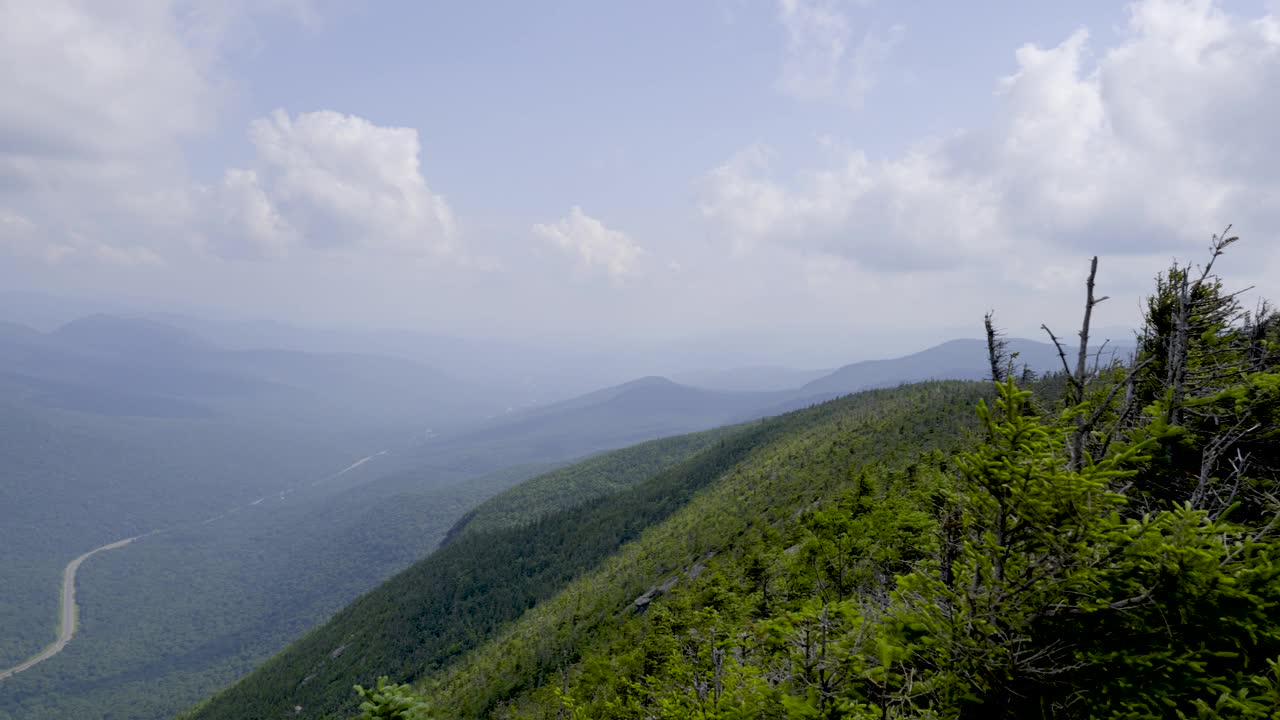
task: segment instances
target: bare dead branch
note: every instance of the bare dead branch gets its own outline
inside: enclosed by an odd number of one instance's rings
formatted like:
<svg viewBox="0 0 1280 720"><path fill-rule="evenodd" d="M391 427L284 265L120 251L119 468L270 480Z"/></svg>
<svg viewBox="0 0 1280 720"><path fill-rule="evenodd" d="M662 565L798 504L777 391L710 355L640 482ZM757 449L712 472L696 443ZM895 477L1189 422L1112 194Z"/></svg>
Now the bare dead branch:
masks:
<svg viewBox="0 0 1280 720"><path fill-rule="evenodd" d="M1006 378L1006 367L1008 363L1007 340L1002 332L994 325L994 311L990 311L984 315L984 325L986 333L991 376L994 383L1002 383Z"/></svg>
<svg viewBox="0 0 1280 720"><path fill-rule="evenodd" d="M1049 328L1044 324L1040 327L1046 332L1057 349L1063 368L1064 373L1070 383L1074 381L1067 359L1065 351L1059 340Z"/></svg>

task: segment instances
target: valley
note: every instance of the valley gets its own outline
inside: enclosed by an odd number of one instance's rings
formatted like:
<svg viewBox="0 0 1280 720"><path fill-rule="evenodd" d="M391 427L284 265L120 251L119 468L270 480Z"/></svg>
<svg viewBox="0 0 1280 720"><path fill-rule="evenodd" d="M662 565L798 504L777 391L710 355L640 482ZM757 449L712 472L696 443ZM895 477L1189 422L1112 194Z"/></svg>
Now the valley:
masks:
<svg viewBox="0 0 1280 720"><path fill-rule="evenodd" d="M54 643L36 655L13 667L0 670L0 681L27 670L61 652L74 637L77 628L78 614L75 597L76 574L83 562L94 555L126 546L141 536L136 536L112 542L91 550L73 559L64 569L59 595L59 611L58 636Z"/></svg>
<svg viewBox="0 0 1280 720"><path fill-rule="evenodd" d="M1 373L15 390L6 412L11 438L29 436L33 443L5 445L13 467L51 480L39 494L10 506L18 512L0 525L10 548L4 575L18 579L0 611L3 659L16 668L0 683L0 711L21 718L104 717L105 708L131 706L139 717L162 717L240 675L368 589L448 543L616 491L624 481L592 469L610 456L577 465L575 484L552 473L526 486L519 483L591 454L668 437L674 445L633 468L648 474L725 434L681 436L814 404L842 391L936 376L980 374L982 357L930 367L928 361L909 360L897 376L892 370L788 390L705 390L653 376L542 406L488 416L462 415L450 421L427 409L411 424L401 413L404 405L366 405L374 424L301 409L386 392L361 385L388 381L368 368L396 365L374 357L345 359L316 375L314 369L332 361L297 351L229 354L199 338L156 321L92 316L53 333L13 332L0 344ZM68 573L67 559L95 540L105 551L77 570L57 606L57 573ZM164 384L123 382L125 364L141 360ZM233 388L278 386L270 408L258 389L241 401ZM211 378L193 369L218 366L220 391L209 396ZM161 698L145 694L146 685L159 679L173 690ZM78 623L58 625L79 605ZM60 505L44 505L49 492L67 500ZM120 536L146 540L117 547ZM22 447L47 449L31 456ZM520 485L517 495L499 494Z"/></svg>
<svg viewBox="0 0 1280 720"><path fill-rule="evenodd" d="M0 0L0 720L1280 720L1280 205L1280 0L1127 0L1116 2L899 3L876 0L425 2L411 0Z"/></svg>
<svg viewBox="0 0 1280 720"><path fill-rule="evenodd" d="M1280 706L1280 644L1276 483L1280 428L1280 315L1265 306L1261 315L1234 314L1237 301L1216 278L1195 285L1202 335L1173 342L1191 309L1176 302L1184 271L1174 266L1158 286L1137 351L1103 363L1085 345L1072 371L1061 348L1062 372L1038 374L1015 365L1028 346L1004 339L988 315L987 381L929 380L851 394L707 432L652 441L572 464L503 491L462 517L439 548L354 602L248 675L180 715L181 720L253 718L592 718L891 717L1117 717L1272 717ZM1176 400L1162 363L1238 370L1197 375L1194 403ZM648 379L594 396L608 402L642 387L670 392L668 384ZM882 377L890 362L838 370ZM910 357L905 373L924 355L950 356L967 342ZM1078 337L1091 341L1088 310Z"/></svg>

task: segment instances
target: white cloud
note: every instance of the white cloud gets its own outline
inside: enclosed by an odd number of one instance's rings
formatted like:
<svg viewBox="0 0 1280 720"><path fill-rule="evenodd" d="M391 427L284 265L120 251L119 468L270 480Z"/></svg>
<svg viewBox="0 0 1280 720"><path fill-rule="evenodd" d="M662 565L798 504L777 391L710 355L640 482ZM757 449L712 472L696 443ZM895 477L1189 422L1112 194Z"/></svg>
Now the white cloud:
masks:
<svg viewBox="0 0 1280 720"><path fill-rule="evenodd" d="M91 258L118 264L159 264L168 251L184 243L186 228L198 214L183 147L214 129L227 85L218 68L218 52L233 26L239 28L247 17L278 9L275 3L230 5L212 0L151 0L147 2L103 3L90 0L16 0L0 4L0 66L12 70L0 73L0 201L28 218L34 229L25 243L44 247L37 255L52 261Z"/></svg>
<svg viewBox="0 0 1280 720"><path fill-rule="evenodd" d="M566 252L577 255L584 266L600 266L612 278L616 280L632 272L633 265L643 252L626 233L606 227L601 221L587 215L575 205L566 217L552 224L535 224L532 229L534 233Z"/></svg>
<svg viewBox="0 0 1280 720"><path fill-rule="evenodd" d="M750 147L708 174L702 213L740 248L766 242L838 254L869 266L908 269L990 258L997 252L1091 252L1159 255L1199 250L1208 234L1233 221L1239 230L1275 228L1280 211L1280 65L1280 24L1272 14L1254 18L1232 17L1207 0L1151 0L1134 4L1123 40L1094 58L1086 30L1078 31L1053 48L1026 46L1016 51L1016 71L996 84L997 119L992 125L919 145L901 157L873 160L861 151L830 148L828 164L788 178L772 173L766 152Z"/></svg>
<svg viewBox="0 0 1280 720"><path fill-rule="evenodd" d="M209 71L201 58L183 43L181 31L168 2L110 4L64 0L32 0L3 3L0 7L0 65L12 69L2 75L4 111L0 114L4 170L24 177L30 161L44 158L87 161L125 153L148 152L157 142L190 135L209 128L215 99Z"/></svg>
<svg viewBox="0 0 1280 720"><path fill-rule="evenodd" d="M701 207L703 215L723 228L739 253L763 242L775 242L825 253L854 257L872 267L913 269L952 264L971 254L999 249L1003 238L997 209L1000 199L995 187L978 179L956 183L956 171L934 147L928 145L890 162L872 162L860 151L842 152L839 164L801 174L788 184L771 176L767 150L758 147L746 149L710 173Z"/></svg>
<svg viewBox="0 0 1280 720"><path fill-rule="evenodd" d="M226 171L221 184L206 191L204 199L210 218L207 224L209 230L201 238L205 250L211 253L234 257L259 257L280 258L286 256L298 241L297 231L281 214L263 187L257 171L233 168Z"/></svg>
<svg viewBox="0 0 1280 720"><path fill-rule="evenodd" d="M886 32L866 31L859 35L855 33L846 5L832 0L778 0L778 15L787 37L786 55L778 83L781 90L800 99L831 101L852 105L860 104L864 95L875 86L880 69L893 49L901 40L904 28L895 25Z"/></svg>
<svg viewBox="0 0 1280 720"><path fill-rule="evenodd" d="M219 191L224 224L219 228L223 247L234 247L246 240L264 255L285 255L292 247L380 249L412 253L452 251L456 220L444 198L431 191L420 171L418 133L412 128L380 127L360 117L329 111L303 113L294 118L279 110L250 124L250 136L257 151L258 168L229 170Z"/></svg>
<svg viewBox="0 0 1280 720"><path fill-rule="evenodd" d="M179 189L183 177L181 143L211 129L219 97L216 78L205 58L184 43L184 31L170 2L111 4L65 0L20 1L0 3L0 66L11 70L0 74L0 201L25 215L35 228L27 242L44 246L36 255L49 260L94 257L113 263L155 264L159 256L138 249L144 233L137 225L169 225L184 214L186 201Z"/></svg>
<svg viewBox="0 0 1280 720"><path fill-rule="evenodd" d="M103 243L91 238L81 238L81 248L76 252L83 257L89 257L99 262L121 266L144 267L156 267L164 265L164 261L153 249L137 245L120 245Z"/></svg>
<svg viewBox="0 0 1280 720"><path fill-rule="evenodd" d="M37 226L28 218L15 212L0 209L0 248L14 255L39 258L48 262L56 262L74 252L73 248L63 245L42 243L37 236Z"/></svg>
<svg viewBox="0 0 1280 720"><path fill-rule="evenodd" d="M257 156L252 167L227 170L220 182L205 186L193 179L184 160L188 148L214 130L230 84L220 71L226 55L253 41L253 20L265 13L282 14L305 23L317 22L310 0L241 1L175 0L107 4L82 0L22 0L0 4L0 66L22 70L0 74L0 203L31 224L22 234L21 251L13 227L6 226L5 250L51 261L92 258L111 263L156 264L193 246L222 255L279 257L305 247L359 247L414 252L448 252L454 240L454 219L446 202L428 188L419 170L419 140L414 129L380 127L359 117L330 112L305 113L293 118L280 111L254 122L249 131Z"/></svg>
<svg viewBox="0 0 1280 720"><path fill-rule="evenodd" d="M157 266L164 263L153 250L137 245L110 245L76 233L70 233L65 241L51 241L33 221L21 214L0 208L0 250L14 256L30 258L52 264L70 260L87 260L120 266Z"/></svg>

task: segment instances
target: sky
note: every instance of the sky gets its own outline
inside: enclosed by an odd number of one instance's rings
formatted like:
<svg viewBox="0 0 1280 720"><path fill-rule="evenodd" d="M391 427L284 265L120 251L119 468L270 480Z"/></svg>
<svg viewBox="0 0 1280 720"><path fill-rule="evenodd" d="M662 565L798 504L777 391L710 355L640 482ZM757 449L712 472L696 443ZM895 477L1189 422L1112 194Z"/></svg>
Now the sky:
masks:
<svg viewBox="0 0 1280 720"><path fill-rule="evenodd" d="M1137 2L890 2L886 0L726 0L629 2L346 2L342 0L0 0L0 289L120 299L152 307L267 318L318 326L401 328L496 337L564 338L566 342L725 342L728 365L767 361L812 366L912 349L960 334L976 336L988 309L1015 335L1034 335L1042 322L1064 333L1078 322L1089 257L1100 255L1098 325L1132 327L1153 276L1172 261L1203 262L1211 236L1230 224L1243 239L1218 263L1231 285L1280 298L1280 1L1144 0Z"/></svg>

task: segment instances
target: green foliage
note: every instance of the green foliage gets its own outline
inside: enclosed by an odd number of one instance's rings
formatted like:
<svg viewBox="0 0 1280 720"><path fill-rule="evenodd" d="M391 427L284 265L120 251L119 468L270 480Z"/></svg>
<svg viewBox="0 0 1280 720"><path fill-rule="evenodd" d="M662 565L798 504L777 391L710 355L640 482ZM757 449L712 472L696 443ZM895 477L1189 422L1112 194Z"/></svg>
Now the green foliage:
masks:
<svg viewBox="0 0 1280 720"><path fill-rule="evenodd" d="M629 487L680 461L737 431L737 425L719 429L655 440L580 461L560 470L544 474L522 483L488 500L467 514L449 534L451 538L524 525L556 512Z"/></svg>
<svg viewBox="0 0 1280 720"><path fill-rule="evenodd" d="M366 689L356 684L354 689L361 699L359 720L432 720L427 704L412 692L411 688L404 685L388 684L386 676L378 677L375 688Z"/></svg>
<svg viewBox="0 0 1280 720"><path fill-rule="evenodd" d="M713 444L637 484L610 495L584 499L579 505L507 529L466 534L363 597L279 655L193 712L195 718L273 717L299 705L317 714L338 712L351 704L345 689L350 681L371 682L382 673L404 682L438 670L555 593L586 569L592 568L646 528L667 518L699 490L741 461L760 444L822 414L818 409L787 418L745 424ZM608 455L588 461L589 466L612 473L653 462L626 450L613 463ZM660 466L679 456L666 451L687 441L648 445ZM554 475L579 484L584 476L569 470ZM706 438L686 447L697 448Z"/></svg>
<svg viewBox="0 0 1280 720"><path fill-rule="evenodd" d="M881 531L870 544L875 552L894 554L885 547L911 548L918 535L920 514L896 512L907 505L926 506L939 475L931 468L946 461L945 451L961 442L969 423L966 411L983 392L979 384L930 383L857 395L785 418L791 426L721 477L665 522L650 529L610 558L429 682L431 697L459 717L516 714L554 706L552 682L568 672L568 695L585 717L642 717L653 708L639 700L638 685L617 683L668 669L688 674L689 670L674 660L707 650L685 636L689 632L724 643L745 630L721 634L715 622L742 622L818 591L839 593L841 581L851 586L860 569L842 565L839 552L800 552L813 535L859 536L874 525ZM645 642L644 627L668 603L678 603L671 636L654 645ZM832 502L858 508L866 515L862 525L843 526L813 514ZM600 669L579 685L571 668L578 657ZM649 697L675 703L677 717L681 707L669 690ZM895 498L906 492L914 499L897 506ZM743 678L737 692L746 692L753 682Z"/></svg>
<svg viewBox="0 0 1280 720"><path fill-rule="evenodd" d="M508 529L464 535L360 600L258 670L189 714L198 718L262 718L292 715L296 705L304 708L300 717L348 717L355 709L347 689L351 682L371 683L381 674L401 683L434 675L457 665L469 652L508 630L512 622L547 609L574 626L574 606L563 604L566 597L581 596L576 623L582 632L561 626L538 629L539 641L508 654L483 681L497 683L497 695L475 695L475 703L505 695L506 676L533 690L540 682L524 680L522 672L554 673L563 655L589 627L604 627L620 606L626 606L652 586L656 572L670 574L682 566L692 575L711 564L708 552L791 516L828 492L836 492L873 461L837 439L850 438L882 460L915 455L915 447L954 443L968 422L965 411L983 390L974 384L940 383L861 395L735 429L696 454L628 488ZM677 556L621 560L611 558L660 524L679 539L661 552ZM714 515L687 511L690 501L711 489ZM580 585L583 575L607 563L611 578ZM614 473L644 462L623 452ZM432 705L449 709L452 717L469 711L443 700ZM523 671L504 675L507 662L518 662ZM810 467L800 468L790 459L803 456Z"/></svg>
<svg viewBox="0 0 1280 720"><path fill-rule="evenodd" d="M984 441L954 459L933 453L899 474L861 473L815 508L718 553L701 575L651 603L649 612L599 624L561 653L561 671L542 671L540 689L512 683L529 661L502 662L557 630L547 621L560 599L522 619L526 629L508 633L427 690L464 717L814 717L1011 717L1271 717L1276 711L1274 658L1280 653L1280 551L1273 538L1184 506L1141 517L1128 516L1123 489L1144 465L1155 438L1120 444L1104 461L1067 471L1061 431L1033 410L1029 394L1008 383L992 407L979 404ZM471 707L486 671L507 678L504 700ZM578 595L573 607L582 608L589 596Z"/></svg>
<svg viewBox="0 0 1280 720"><path fill-rule="evenodd" d="M316 503L291 495L288 502L269 501L206 525L198 522L138 541L126 549L93 557L79 572L80 633L62 654L33 670L0 682L0 706L27 720L108 717L113 708L129 707L134 717L155 718L168 716L243 675L365 591L434 549L451 523L503 483L519 481L520 475L507 475L401 494L388 501ZM42 599L54 599L59 578L54 575Z"/></svg>
<svg viewBox="0 0 1280 720"><path fill-rule="evenodd" d="M1147 300L1145 327L1139 339L1138 361L1129 390L1134 406L1126 408L1132 431L1142 432L1143 426L1164 430L1149 471L1139 476L1132 495L1145 508L1171 502L1189 502L1216 515L1234 504L1237 519L1257 521L1269 514L1280 473L1280 428L1277 423L1277 372L1280 368L1280 315L1263 301L1253 313L1242 309L1238 294L1226 290L1223 281L1212 272L1213 262L1235 239L1217 236L1210 264L1197 273L1176 264L1156 279L1156 290Z"/></svg>
<svg viewBox="0 0 1280 720"><path fill-rule="evenodd" d="M1280 601L1274 582L1279 571L1275 543L1257 541L1245 531L1184 506L1138 518L1121 516L1126 497L1113 490L1134 473L1154 439L1132 445L1077 473L1062 471L1055 434L1025 414L1026 394L1009 385L1002 388L998 417L979 409L989 432L987 442L963 459L966 530L962 551L949 572L915 572L901 577L885 616L901 656L896 673L902 679L895 691L896 701L913 710L945 708L964 717L972 713L1012 717L1163 717L1171 710L1187 712L1227 688L1238 690L1251 684L1259 659L1280 650L1280 627L1266 616Z"/></svg>
<svg viewBox="0 0 1280 720"><path fill-rule="evenodd" d="M245 655L266 656L300 631L294 621L314 611L315 604L292 604L276 584L247 581L241 571L261 563L261 552L237 525L199 525L217 510L232 508L343 467L374 441L367 435L298 432L231 425L222 421L98 417L9 405L9 397L0 400L0 465L6 468L0 496L0 667L8 668L52 642L57 629L59 588L65 563L91 548L159 528L201 529L151 536L124 549L92 557L78 575L81 626L75 640L57 657L0 683L0 712L25 720L104 717L113 708L134 707L137 717L165 717L249 669ZM333 563L321 574L297 564L313 536L294 544L295 553L266 569L269 577L288 575L288 590L295 592L309 573L316 575L307 595L342 571ZM320 612L331 612L362 588L330 595ZM388 572L363 579L375 584ZM270 516L265 503L255 516Z"/></svg>
<svg viewBox="0 0 1280 720"><path fill-rule="evenodd" d="M1189 289L1201 310L1151 327L1201 327L1183 340L1152 340L1145 353L1164 346L1165 356L1094 372L1072 405L1061 378L1043 380L1041 400L1011 380L998 385L994 403L977 402L980 433L969 450L952 455L920 434L896 448L893 412L910 406L911 398L860 418L853 434L836 422L799 430L763 448L676 513L463 658L419 686L455 717L544 718L1187 718L1276 717L1280 710L1280 563L1273 464L1279 381L1269 347L1255 340L1273 333L1275 318L1264 316L1265 332L1237 322L1216 280ZM1085 432L1082 457L1068 445ZM1152 313L1168 312L1168 298L1152 304ZM918 419L938 410L912 407Z"/></svg>
<svg viewBox="0 0 1280 720"><path fill-rule="evenodd" d="M1276 492L1280 402L1279 319L1267 309L1243 316L1216 277L1175 267L1157 284L1137 362L1020 384L1009 378L992 388L960 383L931 383L863 394L744 427L676 466L579 506L462 537L366 605L356 604L312 653L341 639L347 644L340 676L291 659L290 674L264 674L226 696L220 717L265 717L305 694L309 678L322 687L383 672L417 687L392 686L365 710L438 707L448 718L868 718L1099 718L1272 718L1280 716L1280 507ZM344 711L327 700L300 704L311 718Z"/></svg>

